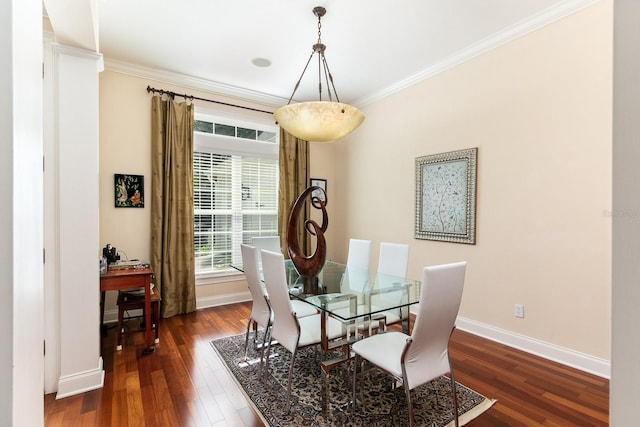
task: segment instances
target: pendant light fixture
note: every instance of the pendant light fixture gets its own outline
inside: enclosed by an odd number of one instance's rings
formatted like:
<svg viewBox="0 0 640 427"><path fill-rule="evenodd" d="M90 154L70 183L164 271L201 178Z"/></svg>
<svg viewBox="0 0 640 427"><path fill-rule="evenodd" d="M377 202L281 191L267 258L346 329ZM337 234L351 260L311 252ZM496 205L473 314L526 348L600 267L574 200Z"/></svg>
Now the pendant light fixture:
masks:
<svg viewBox="0 0 640 427"><path fill-rule="evenodd" d="M325 56L326 47L321 41L321 18L326 14L326 8L318 6L313 9L314 15L318 17L318 39L298 81L295 86L287 105L278 108L274 113L275 120L284 129L298 138L309 141L318 142L330 142L341 138L350 133L360 125L364 119L363 113L353 106L340 102L335 87ZM319 101L302 102L291 104L294 95L314 54L318 54L318 67ZM325 83L327 87L328 100L322 100L323 91L322 87L323 73Z"/></svg>

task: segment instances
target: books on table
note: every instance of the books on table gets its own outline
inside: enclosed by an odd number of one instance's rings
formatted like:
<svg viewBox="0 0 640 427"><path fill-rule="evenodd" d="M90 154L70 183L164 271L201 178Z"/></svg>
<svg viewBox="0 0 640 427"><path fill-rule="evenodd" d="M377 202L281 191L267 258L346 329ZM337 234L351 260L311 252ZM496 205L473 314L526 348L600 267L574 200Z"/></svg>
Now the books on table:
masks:
<svg viewBox="0 0 640 427"><path fill-rule="evenodd" d="M125 261L118 261L109 265L108 268L110 270L118 270L135 269L150 268L150 261L130 260Z"/></svg>

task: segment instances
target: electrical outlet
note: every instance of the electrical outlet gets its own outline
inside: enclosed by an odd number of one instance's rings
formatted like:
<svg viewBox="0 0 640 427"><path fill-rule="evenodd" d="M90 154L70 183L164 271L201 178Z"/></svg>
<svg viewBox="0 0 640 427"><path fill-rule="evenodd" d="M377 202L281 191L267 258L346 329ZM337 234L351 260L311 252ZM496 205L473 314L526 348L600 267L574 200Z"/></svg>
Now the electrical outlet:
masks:
<svg viewBox="0 0 640 427"><path fill-rule="evenodd" d="M514 309L514 313L515 317L522 318L524 318L524 306L521 304L515 304Z"/></svg>

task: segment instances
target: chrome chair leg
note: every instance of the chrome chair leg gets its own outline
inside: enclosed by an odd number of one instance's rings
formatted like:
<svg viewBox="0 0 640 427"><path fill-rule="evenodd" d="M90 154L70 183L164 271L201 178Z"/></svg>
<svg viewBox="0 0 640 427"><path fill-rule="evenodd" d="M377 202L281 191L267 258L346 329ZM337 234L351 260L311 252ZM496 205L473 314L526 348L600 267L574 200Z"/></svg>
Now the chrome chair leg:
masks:
<svg viewBox="0 0 640 427"><path fill-rule="evenodd" d="M409 413L409 425L410 427L414 427L415 423L414 412L411 399L411 394L408 383L405 378L403 382L404 387L406 396L408 409Z"/></svg>
<svg viewBox="0 0 640 427"><path fill-rule="evenodd" d="M449 357L450 374L449 374L451 382L452 400L454 408L454 413L455 427L459 427L459 417L457 400L456 385L455 381L453 368L451 363L450 354Z"/></svg>
<svg viewBox="0 0 640 427"><path fill-rule="evenodd" d="M258 326L257 322L254 321L253 324L253 346L254 350L257 350L257 342Z"/></svg>
<svg viewBox="0 0 640 427"><path fill-rule="evenodd" d="M267 350L265 358L265 367L263 375L264 373L265 379L268 372L268 368L270 356L271 346L272 341L271 340L271 335L269 332L269 337L267 346Z"/></svg>
<svg viewBox="0 0 640 427"><path fill-rule="evenodd" d="M269 336L269 345L271 341L270 338L271 327L271 323L270 320L264 331L263 340L262 345L260 351L260 369L262 369L262 367L264 360L264 351L265 347L267 344L267 339Z"/></svg>
<svg viewBox="0 0 640 427"><path fill-rule="evenodd" d="M292 376L296 351L298 349L294 349L292 353L290 367L288 377L288 383L286 399L286 413L290 413L290 406L291 386Z"/></svg>
<svg viewBox="0 0 640 427"><path fill-rule="evenodd" d="M357 381L358 361L358 357L359 357L356 353L353 358L353 370L352 395L352 413L355 417L356 413L356 406L357 398L356 394L357 386Z"/></svg>
<svg viewBox="0 0 640 427"><path fill-rule="evenodd" d="M247 360L248 358L248 343L250 331L252 320L250 317L247 322L246 332L245 337L245 355L244 360Z"/></svg>

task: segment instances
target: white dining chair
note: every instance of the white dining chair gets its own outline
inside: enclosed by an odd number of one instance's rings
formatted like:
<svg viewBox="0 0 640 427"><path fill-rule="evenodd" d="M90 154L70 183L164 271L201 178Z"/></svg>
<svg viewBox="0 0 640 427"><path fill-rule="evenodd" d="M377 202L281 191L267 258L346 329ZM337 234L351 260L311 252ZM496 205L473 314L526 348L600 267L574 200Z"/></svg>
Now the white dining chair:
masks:
<svg viewBox="0 0 640 427"><path fill-rule="evenodd" d="M383 301L400 303L405 294L401 291L394 291L390 290L398 283L398 278L404 279L407 273L409 246L408 244L381 242L380 247L377 271L377 293L372 296L372 306L381 306ZM409 308L397 308L399 309L387 310L382 313L385 317L385 324L388 325L407 320L409 315Z"/></svg>
<svg viewBox="0 0 640 427"><path fill-rule="evenodd" d="M393 276L405 277L408 265L409 245L407 244L382 242L380 245L379 258L378 263L377 272Z"/></svg>
<svg viewBox="0 0 640 427"><path fill-rule="evenodd" d="M364 321L359 327L360 331L369 328L373 330L381 328L386 331L386 325L397 323L408 319L408 308L399 308L391 310L381 311L386 304L401 304L406 295L405 291L391 290L399 283L399 278L404 279L407 271L409 246L405 244L381 242L376 279L376 287L374 291L371 287L374 283L368 283L369 275L368 270L346 268L349 274L345 274L341 286L342 292L346 292L348 288L360 292L369 292L371 312L382 311L370 317L369 321Z"/></svg>
<svg viewBox="0 0 640 427"><path fill-rule="evenodd" d="M371 336L354 343L351 348L354 354L353 400L353 409L355 414L357 401L357 374L363 358L390 375L397 381L401 381L404 387L409 413L409 425L415 426L414 410L411 400L411 390L443 375L449 374L455 423L458 427L458 412L455 380L449 352L449 340L454 329L462 295L466 266L466 261L423 268L419 311L411 335L395 331Z"/></svg>
<svg viewBox="0 0 640 427"><path fill-rule="evenodd" d="M247 359L248 351L248 342L252 324L254 333L253 338L254 348L257 348L257 341L258 327L263 328L264 332L263 341L261 349L260 363L262 364L264 353L264 348L269 329L271 326L273 317L271 309L267 302L265 289L260 278L259 267L258 263L259 257L259 253L255 247L249 245L241 244L241 253L244 272L252 300L251 312L247 321L245 340L245 360Z"/></svg>
<svg viewBox="0 0 640 427"><path fill-rule="evenodd" d="M265 363L265 373L268 373L269 359L272 339L276 341L291 353L291 358L288 376L286 399L286 412L290 411L291 385L296 351L300 348L321 343L321 314L304 317L297 317L289 296L283 254L262 250L264 280L268 295L268 300L273 312L273 321L268 342ZM341 323L331 318L327 318L326 334L328 339L334 339L342 336L342 327Z"/></svg>
<svg viewBox="0 0 640 427"><path fill-rule="evenodd" d="M342 293L348 293L352 291L359 293L364 293L368 285L370 260L371 244L370 240L355 239L351 238L349 244L348 253L345 272L342 277L340 285Z"/></svg>
<svg viewBox="0 0 640 427"><path fill-rule="evenodd" d="M261 251L257 248L250 245L243 244L241 247L243 262L243 267L253 302L258 299L256 310L257 310L256 316L260 319L264 318L265 309L262 302L265 298L266 294L266 290L260 273L262 264ZM298 317L303 317L317 314L318 310L310 304L304 302L299 300L292 300L292 305L296 312ZM258 322L258 326L265 328L264 322ZM248 264L245 260L245 253L248 258ZM263 296L257 299L258 294Z"/></svg>
<svg viewBox="0 0 640 427"><path fill-rule="evenodd" d="M371 244L370 240L355 239L351 238L349 242L348 252L346 265L349 267L353 267L369 271L370 260Z"/></svg>
<svg viewBox="0 0 640 427"><path fill-rule="evenodd" d="M343 322L345 326L352 328L357 327L359 331L369 327L368 319L362 317L349 321L344 320L368 311L368 307L364 300L369 283L368 281L369 271L358 268L351 268L347 267L342 275L340 283L340 293L345 295L344 299L335 299L330 305L331 311L336 318ZM346 297L349 294L359 295L360 299L356 301L352 305L352 300Z"/></svg>
<svg viewBox="0 0 640 427"><path fill-rule="evenodd" d="M371 240L356 239L350 238L349 243L346 268L341 278L340 285L340 292L344 294L354 293L362 295L366 293L369 286L369 273L371 246ZM357 313L362 313L369 310L364 300L357 302L355 307L351 307L351 301L347 300L332 302L332 312L343 319L351 317ZM359 332L369 328L370 322L366 319L360 318L354 321L344 321L345 327L356 328Z"/></svg>
<svg viewBox="0 0 640 427"><path fill-rule="evenodd" d="M257 237L252 237L251 241L251 245L258 249L258 251L264 250L268 250L274 252L281 252L280 237L278 236L255 236Z"/></svg>
<svg viewBox="0 0 640 427"><path fill-rule="evenodd" d="M365 293L368 286L371 244L370 240L350 239L347 259L346 268L340 280L340 292L344 294L356 293L361 294ZM348 300L341 301L332 303L332 312L343 317L350 317L351 306ZM357 312L363 312L363 301L359 301L357 308Z"/></svg>

